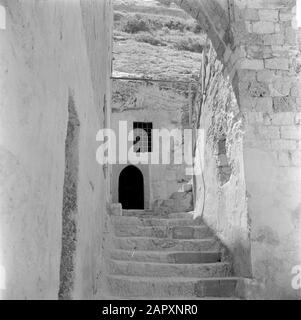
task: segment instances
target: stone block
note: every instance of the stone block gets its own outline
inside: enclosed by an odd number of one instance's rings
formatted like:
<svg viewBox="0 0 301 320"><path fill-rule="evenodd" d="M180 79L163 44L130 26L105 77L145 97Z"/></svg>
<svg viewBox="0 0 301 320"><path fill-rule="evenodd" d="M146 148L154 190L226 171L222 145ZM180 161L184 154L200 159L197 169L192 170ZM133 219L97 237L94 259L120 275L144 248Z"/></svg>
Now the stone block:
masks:
<svg viewBox="0 0 301 320"><path fill-rule="evenodd" d="M295 116L294 120L294 124L297 125L301 125L301 113L297 113Z"/></svg>
<svg viewBox="0 0 301 320"><path fill-rule="evenodd" d="M289 44L290 45L296 45L296 31L291 27L287 27L285 30L285 43Z"/></svg>
<svg viewBox="0 0 301 320"><path fill-rule="evenodd" d="M295 115L293 112L283 112L279 113L275 113L271 115L270 114L271 122L274 125L294 125Z"/></svg>
<svg viewBox="0 0 301 320"><path fill-rule="evenodd" d="M261 112L250 112L246 115L246 119L247 123L254 124L260 123L261 125L263 122L263 113Z"/></svg>
<svg viewBox="0 0 301 320"><path fill-rule="evenodd" d="M259 112L265 112L269 113L273 111L273 101L271 97L259 97L257 98L253 98L255 105L255 110Z"/></svg>
<svg viewBox="0 0 301 320"><path fill-rule="evenodd" d="M240 82L248 83L256 80L256 71L252 70L238 70L237 73L239 81Z"/></svg>
<svg viewBox="0 0 301 320"><path fill-rule="evenodd" d="M263 59L244 59L241 63L241 69L256 70L260 70L264 69L264 64Z"/></svg>
<svg viewBox="0 0 301 320"><path fill-rule="evenodd" d="M275 23L275 33L277 34L281 32L281 28L279 23Z"/></svg>
<svg viewBox="0 0 301 320"><path fill-rule="evenodd" d="M270 139L280 139L280 131L279 127L275 126L262 126L258 127L258 132L261 137L261 138Z"/></svg>
<svg viewBox="0 0 301 320"><path fill-rule="evenodd" d="M258 13L260 20L264 21L277 22L279 19L279 11L277 10L261 9L263 10L258 10Z"/></svg>
<svg viewBox="0 0 301 320"><path fill-rule="evenodd" d="M167 207L160 206L160 207L155 206L154 209L154 215L163 215L161 216L168 215L170 212L171 214L171 208Z"/></svg>
<svg viewBox="0 0 301 320"><path fill-rule="evenodd" d="M262 82L254 81L250 83L249 88L249 93L251 97L265 97L269 95L269 89L266 83Z"/></svg>
<svg viewBox="0 0 301 320"><path fill-rule="evenodd" d="M263 116L263 124L267 126L272 125L272 123L271 114L264 113Z"/></svg>
<svg viewBox="0 0 301 320"><path fill-rule="evenodd" d="M300 140L301 138L301 127L294 127L282 126L280 131L281 133L281 138L285 139Z"/></svg>
<svg viewBox="0 0 301 320"><path fill-rule="evenodd" d="M290 166L291 162L291 160L289 152L279 152L278 155L278 165L281 166L285 167Z"/></svg>
<svg viewBox="0 0 301 320"><path fill-rule="evenodd" d="M263 41L265 45L282 45L284 44L285 38L283 34L267 34L263 36Z"/></svg>
<svg viewBox="0 0 301 320"><path fill-rule="evenodd" d="M274 58L270 59L265 59L265 64L264 62L265 68L269 69L278 70L289 70L289 60L285 58Z"/></svg>
<svg viewBox="0 0 301 320"><path fill-rule="evenodd" d="M175 199L176 200L185 198L185 194L187 193L181 192L176 192L171 195L171 199Z"/></svg>
<svg viewBox="0 0 301 320"><path fill-rule="evenodd" d="M284 0L249 0L247 1L246 1L249 8L264 9L279 9L286 8L287 6L288 1Z"/></svg>
<svg viewBox="0 0 301 320"><path fill-rule="evenodd" d="M110 207L110 214L114 216L122 216L122 207L121 203L113 203L115 204L111 204Z"/></svg>
<svg viewBox="0 0 301 320"><path fill-rule="evenodd" d="M191 184L185 184L183 187L183 191L186 192L191 192L193 188Z"/></svg>
<svg viewBox="0 0 301 320"><path fill-rule="evenodd" d="M284 112L293 111L294 109L294 102L291 97L287 97L285 96L283 97L274 97L273 100L273 110L276 112Z"/></svg>
<svg viewBox="0 0 301 320"><path fill-rule="evenodd" d="M289 46L285 45L272 45L271 48L272 52L274 57L287 57L289 56L290 48Z"/></svg>
<svg viewBox="0 0 301 320"><path fill-rule="evenodd" d="M293 97L299 97L300 91L300 90L297 86L293 86L290 91L290 95Z"/></svg>
<svg viewBox="0 0 301 320"><path fill-rule="evenodd" d="M254 21L258 21L259 19L259 15L258 10L254 9L251 9L247 8L246 10L245 8L245 12L244 16L245 20Z"/></svg>
<svg viewBox="0 0 301 320"><path fill-rule="evenodd" d="M248 58L259 59L273 58L273 53L271 47L272 46L256 45L258 46L252 45L254 46L248 46L246 52L247 50L247 56Z"/></svg>
<svg viewBox="0 0 301 320"><path fill-rule="evenodd" d="M299 111L301 111L301 98L296 98L296 109Z"/></svg>
<svg viewBox="0 0 301 320"><path fill-rule="evenodd" d="M259 34L273 34L275 31L275 25L273 22L265 21L258 21L253 23L253 32Z"/></svg>
<svg viewBox="0 0 301 320"><path fill-rule="evenodd" d="M254 112L271 113L273 112L273 101L271 97L240 97L239 103L242 110L246 110L250 112Z"/></svg>
<svg viewBox="0 0 301 320"><path fill-rule="evenodd" d="M271 149L274 150L296 150L297 148L297 142L293 140L286 140L280 139L278 140L271 140Z"/></svg>
<svg viewBox="0 0 301 320"><path fill-rule="evenodd" d="M273 79L275 75L275 71L269 70L262 70L257 72L257 80L260 82L269 82L273 81Z"/></svg>
<svg viewBox="0 0 301 320"><path fill-rule="evenodd" d="M291 82L289 78L282 77L277 79L273 82L273 83L269 85L270 93L271 91L271 96L276 97L288 96L290 94L291 88Z"/></svg>
<svg viewBox="0 0 301 320"><path fill-rule="evenodd" d="M293 17L292 14L293 13L285 12L281 12L280 10L279 19L279 20L284 22L287 21L291 21Z"/></svg>
<svg viewBox="0 0 301 320"><path fill-rule="evenodd" d="M166 199L168 200L164 200L162 206L167 207L173 207L175 203L175 200L173 199Z"/></svg>
<svg viewBox="0 0 301 320"><path fill-rule="evenodd" d="M292 153L291 156L292 164L295 166L301 166L301 151L296 151Z"/></svg>

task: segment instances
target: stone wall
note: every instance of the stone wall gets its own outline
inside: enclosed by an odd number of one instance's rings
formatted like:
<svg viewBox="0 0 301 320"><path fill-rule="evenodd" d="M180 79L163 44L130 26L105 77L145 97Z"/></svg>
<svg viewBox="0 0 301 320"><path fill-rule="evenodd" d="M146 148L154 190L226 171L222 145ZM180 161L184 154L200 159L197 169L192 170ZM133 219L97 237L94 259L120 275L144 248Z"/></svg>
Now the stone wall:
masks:
<svg viewBox="0 0 301 320"><path fill-rule="evenodd" d="M292 289L291 282L293 276L291 272L293 267L301 264L300 247L301 218L299 193L301 189L300 146L300 101L301 93L300 70L301 62L300 48L298 44L298 31L296 27L296 10L295 1L256 1L250 2L245 11L246 24L253 40L246 43L245 52L247 58L244 71L239 74L239 86L240 104L246 115L246 131L244 143L244 154L248 196L249 200L249 213L251 218L252 262L253 275L266 285L266 295L270 298L301 298L301 292Z"/></svg>
<svg viewBox="0 0 301 320"><path fill-rule="evenodd" d="M82 1L33 1L0 0L0 4L6 8L6 29L0 29L1 106L0 163L1 199L0 224L0 264L5 273L5 290L0 291L4 299L58 299L59 289L62 298L93 298L102 294L100 284L103 272L102 251L103 219L106 212L106 177L94 158L97 147L95 138L97 131L108 123L110 99L111 2L107 1L88 0ZM68 196L77 201L69 207ZM69 281L64 281L63 275L68 276Z"/></svg>
<svg viewBox="0 0 301 320"><path fill-rule="evenodd" d="M299 149L300 127L299 115L300 101L300 31L297 27L296 14L296 0L234 0L230 1L216 0L178 0L178 4L201 23L210 38L217 53L217 57L223 65L224 77L231 82L241 111L245 119L245 132L243 146L243 156L251 235L251 263L252 275L266 286L261 297L272 298L300 298L301 291L293 290L291 284L293 266L301 264L300 249L300 205L299 196L301 180L300 175L300 153Z"/></svg>

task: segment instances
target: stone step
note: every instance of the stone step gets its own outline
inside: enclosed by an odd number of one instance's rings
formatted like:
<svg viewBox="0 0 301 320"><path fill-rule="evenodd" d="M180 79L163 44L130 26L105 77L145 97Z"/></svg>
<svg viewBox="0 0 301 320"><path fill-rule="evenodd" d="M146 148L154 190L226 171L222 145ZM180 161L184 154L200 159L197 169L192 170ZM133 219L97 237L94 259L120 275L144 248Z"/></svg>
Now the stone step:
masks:
<svg viewBox="0 0 301 320"><path fill-rule="evenodd" d="M141 262L150 262L173 263L187 263L191 264L208 263L213 263L222 261L222 256L221 252L217 251L197 252L185 251L187 252L171 251L149 251L117 250L111 250L110 254L111 258L117 260L125 260Z"/></svg>
<svg viewBox="0 0 301 320"><path fill-rule="evenodd" d="M149 263L141 262L110 260L109 263L109 268L110 274L120 275L124 275L142 277L198 277L203 278L224 277L231 276L232 272L231 265L225 262L214 263L200 264L184 264L162 263Z"/></svg>
<svg viewBox="0 0 301 320"><path fill-rule="evenodd" d="M176 218L178 219L158 218L139 218L135 217L117 216L113 216L111 217L113 225L134 226L132 225L147 226L190 226L201 225L198 221L191 218L187 219L182 219Z"/></svg>
<svg viewBox="0 0 301 320"><path fill-rule="evenodd" d="M171 237L174 239L202 239L212 237L213 235L212 231L206 226L204 225L200 225L198 226L175 226L171 227Z"/></svg>
<svg viewBox="0 0 301 320"><path fill-rule="evenodd" d="M155 237L160 238L183 239L198 239L207 238L213 235L209 228L204 225L196 226L170 226L172 227L164 226L152 226L148 227L135 225L131 226L127 226L118 224L114 226L115 231L115 235L119 237L129 236L140 237Z"/></svg>
<svg viewBox="0 0 301 320"><path fill-rule="evenodd" d="M139 277L121 276L109 275L107 278L108 284L112 295L124 297L155 297L159 298L164 297L236 297L238 278L192 278L168 277L155 278Z"/></svg>
<svg viewBox="0 0 301 320"><path fill-rule="evenodd" d="M153 214L153 212L149 210L127 210L123 209L122 212L122 216L126 216L130 217L132 216L136 217L147 216L145 215L152 216Z"/></svg>
<svg viewBox="0 0 301 320"><path fill-rule="evenodd" d="M183 239L179 240L179 239L150 238L139 237L116 237L113 239L116 249L133 250L152 250L159 251L157 250L176 251L198 251L219 250L220 243L214 238L202 239L188 239L190 240Z"/></svg>
<svg viewBox="0 0 301 320"><path fill-rule="evenodd" d="M185 212L180 212L170 213L162 215L154 213L153 211L141 210L123 210L122 212L122 216L127 217L147 218L156 218L160 219L161 218L166 219L170 219L174 218L176 219L180 218L179 219L185 218L183 219L191 219L194 217L194 213L193 211Z"/></svg>
<svg viewBox="0 0 301 320"><path fill-rule="evenodd" d="M167 217L170 219L174 218L175 219L179 218L188 219L193 219L194 215L194 212L189 211L191 212L183 212L169 213Z"/></svg>

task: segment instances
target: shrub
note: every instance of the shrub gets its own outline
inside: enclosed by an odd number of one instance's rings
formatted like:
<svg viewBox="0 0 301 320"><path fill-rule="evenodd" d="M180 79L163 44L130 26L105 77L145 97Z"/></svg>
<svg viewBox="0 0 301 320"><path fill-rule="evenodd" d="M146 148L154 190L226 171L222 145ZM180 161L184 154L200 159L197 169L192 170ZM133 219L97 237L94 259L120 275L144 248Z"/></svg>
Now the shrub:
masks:
<svg viewBox="0 0 301 320"><path fill-rule="evenodd" d="M171 7L170 6L172 2L172 0L160 0L159 2L163 5L167 7Z"/></svg>
<svg viewBox="0 0 301 320"><path fill-rule="evenodd" d="M142 42L150 44L154 46L166 46L166 44L162 41L159 39L157 39L151 35L147 34L140 34L136 36L135 39L138 42Z"/></svg>
<svg viewBox="0 0 301 320"><path fill-rule="evenodd" d="M178 30L182 32L186 29L187 25L184 21L182 21L174 19L170 19L170 20L165 22L164 25L164 27L166 27L171 30Z"/></svg>
<svg viewBox="0 0 301 320"><path fill-rule="evenodd" d="M179 39L174 45L174 49L175 47L177 50L194 52L201 53L203 49L204 45L204 41L202 39L192 38L181 38L183 39Z"/></svg>
<svg viewBox="0 0 301 320"><path fill-rule="evenodd" d="M196 34L198 34L202 32L202 30L201 26L197 23L195 23L192 31Z"/></svg>
<svg viewBox="0 0 301 320"><path fill-rule="evenodd" d="M150 31L149 24L145 21L136 17L130 17L123 26L121 30L127 33L133 33L131 34L137 33L141 31Z"/></svg>
<svg viewBox="0 0 301 320"><path fill-rule="evenodd" d="M119 21L123 19L124 18L124 14L123 14L120 12L114 12L114 21Z"/></svg>

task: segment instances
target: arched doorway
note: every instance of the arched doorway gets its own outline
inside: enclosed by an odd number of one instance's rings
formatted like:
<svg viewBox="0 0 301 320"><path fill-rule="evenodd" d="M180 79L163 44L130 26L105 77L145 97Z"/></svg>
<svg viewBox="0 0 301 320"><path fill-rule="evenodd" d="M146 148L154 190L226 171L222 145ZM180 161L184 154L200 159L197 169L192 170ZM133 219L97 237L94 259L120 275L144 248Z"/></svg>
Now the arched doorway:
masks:
<svg viewBox="0 0 301 320"><path fill-rule="evenodd" d="M128 166L120 172L118 189L119 191L119 203L121 203L123 209L144 209L144 182L143 175L137 167L133 166Z"/></svg>

